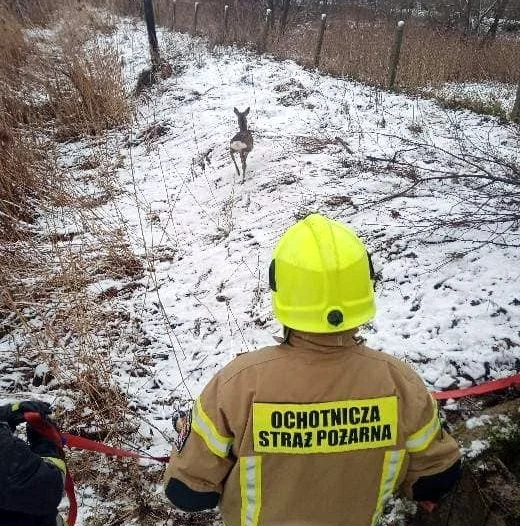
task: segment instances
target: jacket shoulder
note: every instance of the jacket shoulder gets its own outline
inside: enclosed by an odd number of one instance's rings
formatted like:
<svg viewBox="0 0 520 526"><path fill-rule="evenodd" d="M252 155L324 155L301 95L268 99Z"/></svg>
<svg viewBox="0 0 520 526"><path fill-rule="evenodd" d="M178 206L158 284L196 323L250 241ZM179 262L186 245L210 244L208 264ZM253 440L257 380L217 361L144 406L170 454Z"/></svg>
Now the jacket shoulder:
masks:
<svg viewBox="0 0 520 526"><path fill-rule="evenodd" d="M239 374L245 371L266 363L285 358L280 345L275 345L273 346L267 346L257 350L244 353L237 356L217 373L222 383L226 383Z"/></svg>
<svg viewBox="0 0 520 526"><path fill-rule="evenodd" d="M382 351L376 351L361 343L354 352L355 352L361 355L365 358L374 361L374 365L379 363L379 366L386 367L392 374L392 376L397 376L402 378L407 381L415 383L419 383L424 386L424 383L416 371L407 363L402 360Z"/></svg>

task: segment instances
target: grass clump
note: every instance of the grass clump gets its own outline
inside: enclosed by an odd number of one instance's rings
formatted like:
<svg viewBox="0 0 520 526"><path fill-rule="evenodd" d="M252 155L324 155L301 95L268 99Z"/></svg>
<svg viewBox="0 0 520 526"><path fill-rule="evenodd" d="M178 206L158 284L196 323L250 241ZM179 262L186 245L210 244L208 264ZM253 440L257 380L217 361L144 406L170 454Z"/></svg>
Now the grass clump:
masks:
<svg viewBox="0 0 520 526"><path fill-rule="evenodd" d="M97 135L103 131L129 123L131 116L131 108L125 93L121 73L120 60L115 50L109 47L96 46L87 54L78 50L63 55L53 68L51 76L46 85L50 103L55 119L58 140L65 140L77 138L87 135Z"/></svg>
<svg viewBox="0 0 520 526"><path fill-rule="evenodd" d="M489 441L491 449L496 452L501 459L515 475L520 482L520 414L516 415L500 426L495 426L491 428L489 436Z"/></svg>
<svg viewBox="0 0 520 526"><path fill-rule="evenodd" d="M507 112L502 103L498 98L491 94L483 98L479 96L467 95L462 95L437 95L436 98L439 103L445 108L458 110L469 110L482 115L487 115L495 117L505 122L507 119Z"/></svg>

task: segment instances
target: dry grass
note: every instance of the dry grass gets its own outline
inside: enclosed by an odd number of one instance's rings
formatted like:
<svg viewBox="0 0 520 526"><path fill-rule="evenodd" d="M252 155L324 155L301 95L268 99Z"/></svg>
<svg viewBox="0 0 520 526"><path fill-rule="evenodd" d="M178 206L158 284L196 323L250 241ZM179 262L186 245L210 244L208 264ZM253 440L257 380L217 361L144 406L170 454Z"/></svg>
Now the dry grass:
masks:
<svg viewBox="0 0 520 526"><path fill-rule="evenodd" d="M37 200L43 198L48 192L48 175L52 169L52 159L47 158L47 151L44 143L39 141L33 136L27 136L2 124L0 119L0 231L4 237L18 236L28 232L27 224L31 223L35 216L35 208Z"/></svg>
<svg viewBox="0 0 520 526"><path fill-rule="evenodd" d="M5 246L0 258L0 267L10 271L0 273L0 318L3 322L0 332L4 334L14 329L23 334L23 355L33 366L44 363L51 373L49 389L65 389L74 401L74 410L63 413L58 420L65 428L92 438L108 438L116 441L136 431L136 421L128 407L128 398L115 381L112 357L140 336L139 325L134 325L127 312L115 310L105 303L105 295L89 292L88 285L103 279L140 278L143 265L131 252L121 234L112 235L107 230L101 230L89 232L88 242L71 235L70 239L40 246L38 241L30 239ZM95 224L95 214L89 210L86 216L78 218L79 223ZM34 381L31 375L26 381Z"/></svg>
<svg viewBox="0 0 520 526"><path fill-rule="evenodd" d="M20 1L12 4L12 9L0 5L0 237L5 238L27 230L25 223L33 221L39 204L49 199L58 199L55 186L48 183L56 177L53 147L46 138L52 138L52 130L58 139L65 140L100 133L105 130L127 124L131 117L132 109L124 91L119 57L113 48L90 44L88 54L84 48L96 35L109 33L115 29L114 21L99 16L96 12L83 4L63 0L59 2L42 1L34 2ZM29 40L26 30L53 20L57 8L65 16L57 40L52 44L39 42L36 37Z"/></svg>
<svg viewBox="0 0 520 526"><path fill-rule="evenodd" d="M128 124L131 117L131 107L125 93L122 76L120 58L116 50L108 45L103 45L96 41L99 36L112 33L115 29L115 22L109 18L100 16L98 12L83 3L78 6L68 5L62 15L63 19L57 39L58 51L57 56L43 57L45 73L42 77L43 88L47 95L49 109L54 120L59 140L66 140L88 135L97 135L105 130Z"/></svg>
<svg viewBox="0 0 520 526"><path fill-rule="evenodd" d="M23 35L23 28L14 15L4 8L0 8L0 151L0 230L6 235L12 235L16 229L18 220L31 221L32 213L30 201L39 188L43 186L39 180L36 166L42 159L42 151L32 136L21 133L16 127L18 123L27 121L30 114L20 89L21 71L31 50Z"/></svg>
<svg viewBox="0 0 520 526"><path fill-rule="evenodd" d="M458 31L439 29L416 20L411 19L407 22L398 74L398 86L409 88L453 82L486 81L515 82L520 79L520 73L516 65L520 59L520 40L498 39L490 46L482 46L481 40L475 37L464 39ZM331 15L325 35L321 60L321 68L329 73L348 77L384 87L387 83L390 52L395 36L395 21L386 19L370 20L347 12ZM310 65L314 53L318 22L314 21L305 26L291 27L286 38L274 39L270 48L277 55Z"/></svg>
<svg viewBox="0 0 520 526"><path fill-rule="evenodd" d="M120 447L133 449L137 445L149 444L149 438L139 434L139 418L130 406L130 399L114 371L126 369L121 363L114 363L114 357L119 357L124 364L142 333L139 324L126 310L118 310L110 303L106 303L103 293L97 295L87 291L86 286L103 278L139 278L142 267L128 249L121 235L110 237L109 233L101 230L88 243L75 238L57 242L44 253L32 242L15 245L10 253L0 256L0 265L9 267L12 273L9 277L2 275L1 281L0 318L5 314L4 332L16 330L23 335L23 345L20 351L25 369L25 383L33 382L35 366L44 363L50 372L42 387L49 394L56 393L69 399L72 409L58 409L56 423L65 431ZM78 485L87 484L102 502L110 502L118 505L84 511L90 516L90 524L118 523L136 518L143 524L154 524L154 520L165 520L171 511L156 491L163 468L159 465L144 470L135 460L118 460L95 454L76 451L67 453L69 467ZM131 362L127 364L129 376L141 366L140 355L136 353ZM95 214L90 210L78 221L92 226L95 222ZM26 383L17 385L17 389L27 390ZM19 254L20 247L25 247L26 253Z"/></svg>
<svg viewBox="0 0 520 526"><path fill-rule="evenodd" d="M119 343L120 333L111 329L116 320L103 314L102 301L86 293L85 286L103 277L119 278L140 275L143 266L118 233L115 237L103 230L93 236L93 245L88 247L76 242L75 235L53 235L52 214L66 208L71 216L79 209L78 231L97 220L93 207L83 208L84 202L65 173L58 171L52 141L53 135L68 139L102 131L128 122L131 112L122 84L119 58L112 49L93 45L86 54L85 45L98 33L106 34L114 29L113 23L100 20L94 12L81 4L67 1L22 1L9 3L13 8L0 7L0 174L0 333L4 335L17 330L24 342L22 354L32 364L44 363L52 373L48 379L77 393L79 409L88 406L95 409L90 418L81 417L84 427L102 422L105 433L117 435L128 432L128 419L121 419L129 402L111 376L112 367L107 349ZM25 30L54 20L58 9L66 17L56 41L50 42L29 39ZM30 224L43 208L48 208L50 234L45 238L37 237ZM100 187L106 186L107 174L99 173ZM64 415L64 421L73 425L74 415ZM118 322L127 324L128 320L123 314ZM100 327L108 336L97 336Z"/></svg>
<svg viewBox="0 0 520 526"><path fill-rule="evenodd" d="M55 62L45 82L50 104L56 124L58 140L66 140L87 135L97 135L105 130L127 124L130 120L131 110L122 82L120 60L114 49L94 46L88 55L76 50L61 57L59 61Z"/></svg>
<svg viewBox="0 0 520 526"><path fill-rule="evenodd" d="M2 81L6 82L13 78L16 78L18 69L23 66L28 53L29 47L23 35L23 27L19 21L13 13L5 8L0 6L0 29L1 33L0 44L0 55L2 59L0 62L0 66L2 73Z"/></svg>
<svg viewBox="0 0 520 526"><path fill-rule="evenodd" d="M7 0L5 3L5 7L10 10L17 19L25 25L40 26L46 26L52 18L57 8L62 7L66 2L63 0Z"/></svg>

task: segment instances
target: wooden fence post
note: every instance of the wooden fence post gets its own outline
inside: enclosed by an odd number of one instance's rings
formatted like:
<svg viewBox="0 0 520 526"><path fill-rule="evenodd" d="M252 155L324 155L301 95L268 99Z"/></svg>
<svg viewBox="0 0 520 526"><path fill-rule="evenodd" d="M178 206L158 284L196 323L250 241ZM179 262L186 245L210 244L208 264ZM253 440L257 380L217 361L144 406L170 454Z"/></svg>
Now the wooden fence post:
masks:
<svg viewBox="0 0 520 526"><path fill-rule="evenodd" d="M388 89L393 89L397 73L398 64L399 64L400 55L403 39L404 28L405 24L404 21L398 21L397 28L393 47L390 60L390 65L388 85Z"/></svg>
<svg viewBox="0 0 520 526"><path fill-rule="evenodd" d="M227 37L228 32L229 16L229 6L225 4L224 8L224 12L223 31L223 42L225 42Z"/></svg>
<svg viewBox="0 0 520 526"><path fill-rule="evenodd" d="M150 48L151 61L153 66L158 66L160 61L160 57L157 37L156 32L155 20L154 11L152 0L144 0L144 12L147 29Z"/></svg>
<svg viewBox="0 0 520 526"><path fill-rule="evenodd" d="M239 33L238 29L240 25L239 22L239 0L234 0L233 3L233 17L232 21L233 27L232 26L233 32L232 39L233 43L238 41Z"/></svg>
<svg viewBox="0 0 520 526"><path fill-rule="evenodd" d="M195 2L194 7L194 12L193 23L192 32L195 36L197 29L198 16L199 6L199 2Z"/></svg>
<svg viewBox="0 0 520 526"><path fill-rule="evenodd" d="M274 23L274 18L275 10L274 0L267 0L268 5L268 9L271 10L272 15L270 21L270 29L273 29Z"/></svg>
<svg viewBox="0 0 520 526"><path fill-rule="evenodd" d="M175 0L173 0L172 7L172 14L171 23L171 27L174 28L176 27L176 5L177 1Z"/></svg>
<svg viewBox="0 0 520 526"><path fill-rule="evenodd" d="M520 83L519 83L516 94L516 98L513 109L510 116L512 121L518 123L520 123Z"/></svg>
<svg viewBox="0 0 520 526"><path fill-rule="evenodd" d="M318 68L320 60L321 51L326 27L327 16L324 12L321 16L321 25L319 31L318 38L315 50L314 59L314 68Z"/></svg>
<svg viewBox="0 0 520 526"><path fill-rule="evenodd" d="M267 9L261 39L259 52L263 53L266 51L269 32L269 27L270 29L271 23L272 11L269 9Z"/></svg>

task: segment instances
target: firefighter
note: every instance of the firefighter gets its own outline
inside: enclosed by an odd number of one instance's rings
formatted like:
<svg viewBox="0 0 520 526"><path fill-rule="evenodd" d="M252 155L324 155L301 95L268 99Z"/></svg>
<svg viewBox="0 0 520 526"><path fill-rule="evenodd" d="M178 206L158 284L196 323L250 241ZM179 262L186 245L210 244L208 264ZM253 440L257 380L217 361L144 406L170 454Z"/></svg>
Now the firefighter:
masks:
<svg viewBox="0 0 520 526"><path fill-rule="evenodd" d="M37 401L24 401L0 406L0 526L56 526L64 523L57 511L64 489L65 464L62 455L55 444L38 433L29 423L26 430L28 443L12 435L18 425L24 422L24 412L37 412L46 420L51 412L49 404Z"/></svg>
<svg viewBox="0 0 520 526"><path fill-rule="evenodd" d="M315 213L289 228L276 245L269 272L274 314L284 327L284 338L280 344L238 356L214 376L194 404L191 419L176 423L180 438L165 475L165 493L172 503L181 510L197 511L219 507L226 526L287 525L375 526L385 503L398 489L415 500L437 502L456 482L460 474L460 454L457 442L440 427L437 407L420 377L406 364L389 355L369 349L355 335L359 327L373 318L375 311L372 265L364 245L351 229Z"/></svg>

